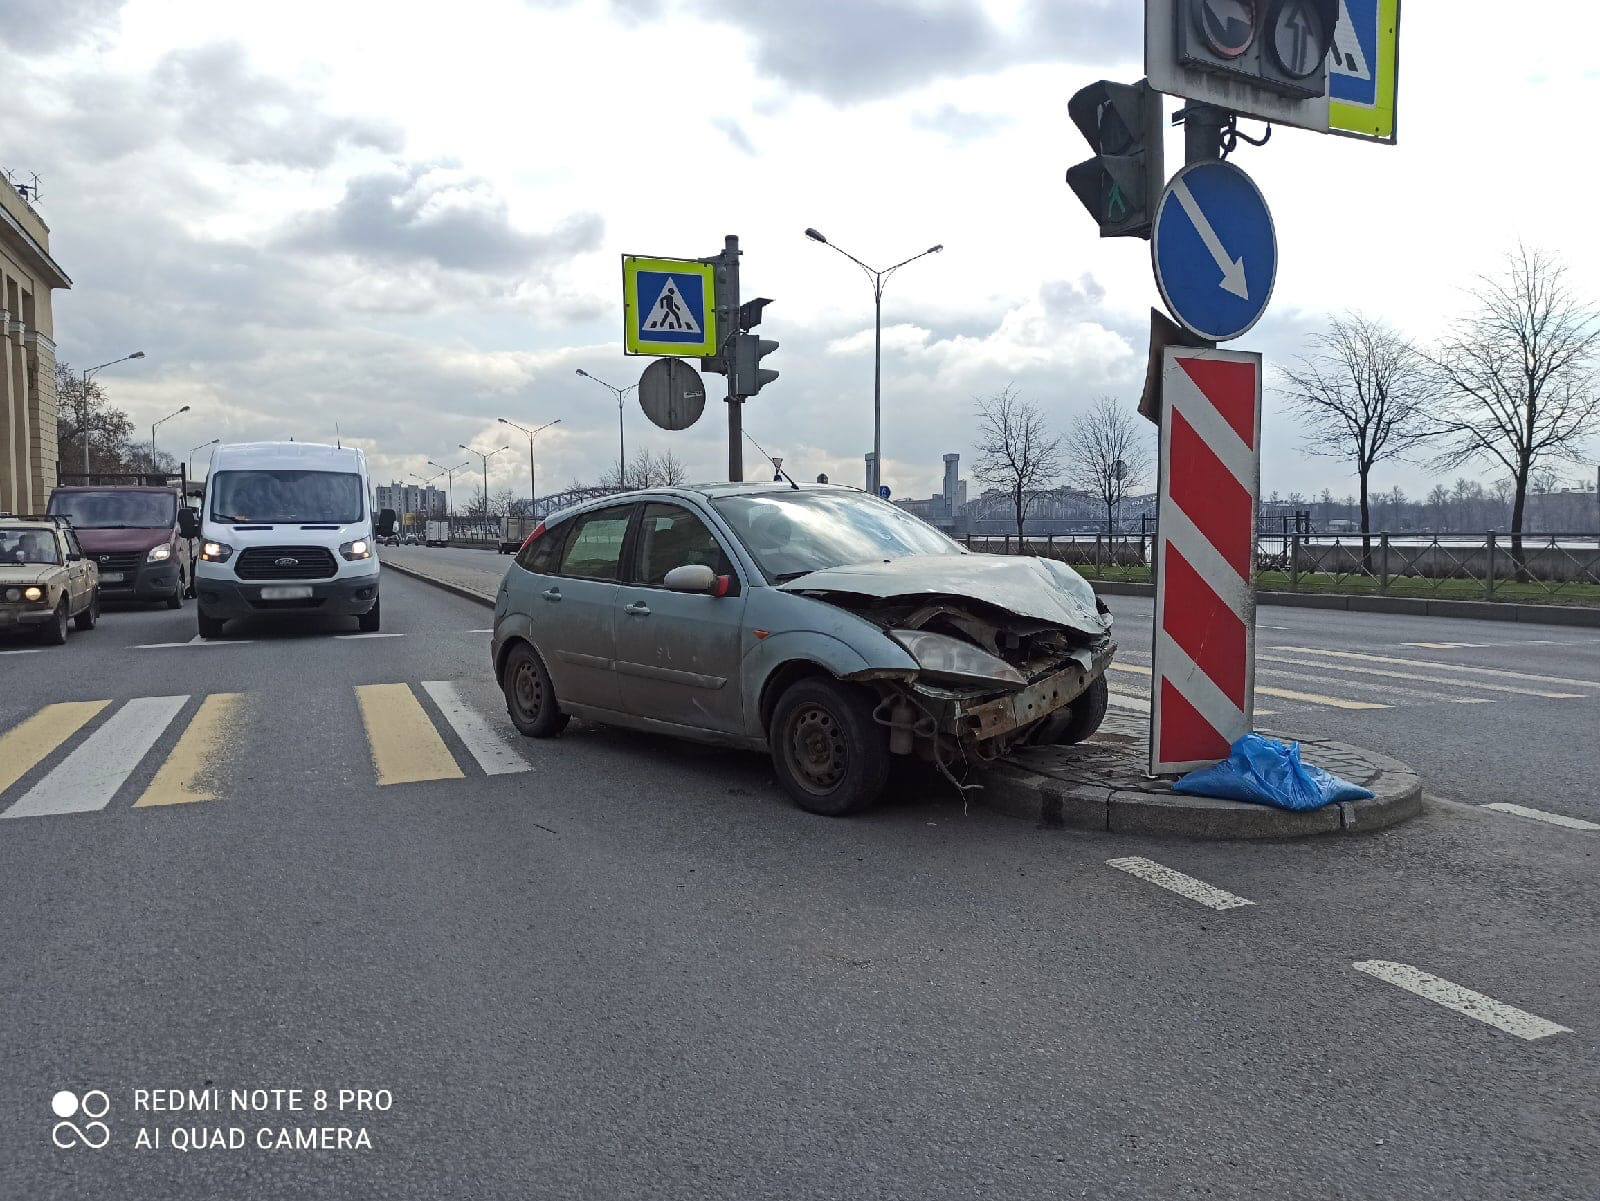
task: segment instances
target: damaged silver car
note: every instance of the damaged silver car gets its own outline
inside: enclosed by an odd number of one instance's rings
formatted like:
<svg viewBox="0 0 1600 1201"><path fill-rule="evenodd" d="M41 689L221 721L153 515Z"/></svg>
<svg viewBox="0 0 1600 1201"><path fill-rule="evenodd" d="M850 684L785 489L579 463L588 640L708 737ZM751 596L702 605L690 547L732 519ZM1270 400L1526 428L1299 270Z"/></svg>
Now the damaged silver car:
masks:
<svg viewBox="0 0 1600 1201"><path fill-rule="evenodd" d="M528 737L554 736L574 717L770 753L780 780L801 808L833 816L857 811L878 798L896 756L920 755L949 775L1026 743L1078 742L1097 730L1108 704L1105 673L1114 652L1110 614L1085 580L1059 561L975 555L903 510L854 489L826 485L718 484L656 489L606 497L560 513L535 529L518 552L497 594L491 653L511 718Z"/></svg>

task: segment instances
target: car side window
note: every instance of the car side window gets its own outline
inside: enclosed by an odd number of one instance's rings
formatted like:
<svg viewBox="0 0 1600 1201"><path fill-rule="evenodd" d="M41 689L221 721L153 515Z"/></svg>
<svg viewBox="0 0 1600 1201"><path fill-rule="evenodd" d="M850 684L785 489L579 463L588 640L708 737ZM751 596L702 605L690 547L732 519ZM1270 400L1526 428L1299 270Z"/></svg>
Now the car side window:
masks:
<svg viewBox="0 0 1600 1201"><path fill-rule="evenodd" d="M553 573L564 542L571 529L571 521L564 521L548 529L534 542L519 550L516 560L517 565L530 573L544 575Z"/></svg>
<svg viewBox="0 0 1600 1201"><path fill-rule="evenodd" d="M632 511L632 505L599 510L573 518L574 527L565 545L557 574L567 577L611 581L618 579L623 547Z"/></svg>
<svg viewBox="0 0 1600 1201"><path fill-rule="evenodd" d="M639 530L631 578L646 586L662 587L667 573L677 567L689 565L707 565L717 574L737 578L729 558L701 517L680 506L656 502L645 506Z"/></svg>

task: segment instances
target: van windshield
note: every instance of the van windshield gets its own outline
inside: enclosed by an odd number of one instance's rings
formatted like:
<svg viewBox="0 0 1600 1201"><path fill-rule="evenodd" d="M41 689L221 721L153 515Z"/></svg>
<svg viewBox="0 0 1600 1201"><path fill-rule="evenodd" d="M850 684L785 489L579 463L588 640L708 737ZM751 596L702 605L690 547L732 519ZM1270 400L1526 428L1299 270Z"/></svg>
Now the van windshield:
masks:
<svg viewBox="0 0 1600 1201"><path fill-rule="evenodd" d="M209 485L211 520L224 523L247 524L348 524L362 520L364 513L361 478L358 474L309 470L240 470L215 472Z"/></svg>
<svg viewBox="0 0 1600 1201"><path fill-rule="evenodd" d="M66 515L76 529L170 528L175 520L176 498L174 493L125 490L57 492L50 499L48 509L50 514Z"/></svg>

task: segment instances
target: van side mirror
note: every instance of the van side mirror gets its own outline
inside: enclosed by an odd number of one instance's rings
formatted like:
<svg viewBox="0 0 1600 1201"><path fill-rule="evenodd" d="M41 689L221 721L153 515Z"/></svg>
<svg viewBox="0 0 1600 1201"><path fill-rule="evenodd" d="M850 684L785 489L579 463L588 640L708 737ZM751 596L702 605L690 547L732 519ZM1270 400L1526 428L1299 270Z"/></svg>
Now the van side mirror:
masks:
<svg viewBox="0 0 1600 1201"><path fill-rule="evenodd" d="M192 509L186 506L182 506L178 509L177 518L178 531L183 538L190 539L197 537L200 532L200 523L197 513Z"/></svg>
<svg viewBox="0 0 1600 1201"><path fill-rule="evenodd" d="M386 508L380 511L375 533L381 537L388 537L394 533L397 522L397 511L391 508Z"/></svg>

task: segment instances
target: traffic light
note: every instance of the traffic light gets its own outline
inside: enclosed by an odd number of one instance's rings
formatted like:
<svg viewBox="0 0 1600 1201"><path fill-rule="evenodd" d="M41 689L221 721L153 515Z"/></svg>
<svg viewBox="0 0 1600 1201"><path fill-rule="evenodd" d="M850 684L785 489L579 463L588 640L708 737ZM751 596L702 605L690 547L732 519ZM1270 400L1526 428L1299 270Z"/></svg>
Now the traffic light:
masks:
<svg viewBox="0 0 1600 1201"><path fill-rule="evenodd" d="M1175 0L1178 56L1181 65L1220 74L1296 99L1311 99L1328 94L1328 58L1340 14L1340 0Z"/></svg>
<svg viewBox="0 0 1600 1201"><path fill-rule="evenodd" d="M779 378L779 371L760 367L760 361L779 347L777 340L762 339L753 334L742 333L737 336L734 349L739 394L747 397L755 395L767 384Z"/></svg>
<svg viewBox="0 0 1600 1201"><path fill-rule="evenodd" d="M1079 91L1068 103L1069 114L1097 155L1068 169L1066 181L1100 226L1100 236L1150 238L1157 206L1166 183L1163 166L1163 108L1161 97L1144 80L1132 85L1100 81Z"/></svg>

